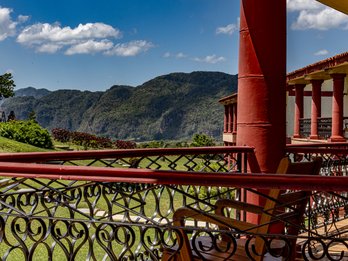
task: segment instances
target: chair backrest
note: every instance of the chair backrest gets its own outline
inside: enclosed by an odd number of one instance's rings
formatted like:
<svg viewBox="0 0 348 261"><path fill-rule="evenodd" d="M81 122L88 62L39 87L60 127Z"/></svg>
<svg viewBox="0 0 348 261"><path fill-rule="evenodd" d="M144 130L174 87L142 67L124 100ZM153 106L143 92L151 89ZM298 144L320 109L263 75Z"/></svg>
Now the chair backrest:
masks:
<svg viewBox="0 0 348 261"><path fill-rule="evenodd" d="M277 189L270 189L268 196L270 198L266 200L264 207L263 213L260 218L259 228L257 230L257 234L278 234L283 232L285 227L287 228L287 234L293 235L297 235L299 232L302 221L303 222L305 210L310 192L304 191L287 191L286 193ZM276 174L288 174L311 175L319 175L320 170L322 163L322 158L316 158L308 162L299 162L291 163L288 158L283 158L280 163ZM257 238L255 242L255 245L257 253L261 253L264 251L265 243L263 239Z"/></svg>

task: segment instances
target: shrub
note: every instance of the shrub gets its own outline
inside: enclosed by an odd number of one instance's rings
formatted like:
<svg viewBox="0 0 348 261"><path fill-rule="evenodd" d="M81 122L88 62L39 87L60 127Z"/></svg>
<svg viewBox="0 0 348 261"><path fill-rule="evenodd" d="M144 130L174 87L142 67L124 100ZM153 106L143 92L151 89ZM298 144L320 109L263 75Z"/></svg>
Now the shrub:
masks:
<svg viewBox="0 0 348 261"><path fill-rule="evenodd" d="M116 140L114 143L115 147L118 149L135 149L136 147L136 143L132 141L126 141L120 140Z"/></svg>
<svg viewBox="0 0 348 261"><path fill-rule="evenodd" d="M52 130L52 133L53 137L56 141L63 142L68 142L70 140L71 136L71 132L65 129L57 128L56 128Z"/></svg>
<svg viewBox="0 0 348 261"><path fill-rule="evenodd" d="M4 122L0 123L0 136L18 141L20 142L29 144L37 147L50 149L53 148L53 143L50 135L48 131L40 126L39 124L31 120L26 121L14 121Z"/></svg>
<svg viewBox="0 0 348 261"><path fill-rule="evenodd" d="M208 136L204 134L194 134L193 136L193 140L191 146L196 147L200 147L215 146L215 144L213 138Z"/></svg>
<svg viewBox="0 0 348 261"><path fill-rule="evenodd" d="M114 143L110 138L97 136L89 133L81 132L74 131L74 132L64 129L58 128L52 129L52 134L54 139L60 142L71 142L76 145L85 147L86 148L112 148L114 147L120 149L131 149L136 148L136 143L131 141L116 140Z"/></svg>

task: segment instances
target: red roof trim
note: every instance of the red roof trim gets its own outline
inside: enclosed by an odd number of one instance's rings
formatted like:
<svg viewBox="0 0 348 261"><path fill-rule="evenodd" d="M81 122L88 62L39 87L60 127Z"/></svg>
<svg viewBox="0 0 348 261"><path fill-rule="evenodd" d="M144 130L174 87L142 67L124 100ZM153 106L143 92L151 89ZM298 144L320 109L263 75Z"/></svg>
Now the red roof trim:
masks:
<svg viewBox="0 0 348 261"><path fill-rule="evenodd" d="M287 74L287 81L289 81L293 79L299 78L314 72L321 71L335 67L346 62L348 62L348 52L343 53L321 61L312 64L302 68L294 71Z"/></svg>

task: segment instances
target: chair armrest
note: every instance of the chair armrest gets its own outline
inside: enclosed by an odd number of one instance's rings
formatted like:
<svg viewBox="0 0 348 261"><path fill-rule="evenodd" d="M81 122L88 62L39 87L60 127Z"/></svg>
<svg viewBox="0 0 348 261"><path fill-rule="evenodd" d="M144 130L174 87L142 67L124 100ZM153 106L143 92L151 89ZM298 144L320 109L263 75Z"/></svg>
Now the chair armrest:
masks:
<svg viewBox="0 0 348 261"><path fill-rule="evenodd" d="M234 229L238 232L256 232L258 226L257 225L225 217L220 215L212 214L185 207L182 207L175 211L173 217L173 224L176 226L185 227L185 219L192 219L198 221L206 222L218 225L220 229Z"/></svg>
<svg viewBox="0 0 348 261"><path fill-rule="evenodd" d="M216 201L215 206L216 206L215 213L218 215L224 216L223 212L224 208L233 208L238 210L242 210L248 212L250 212L256 214L262 214L263 212L263 207L247 203L234 200L230 199L220 199Z"/></svg>

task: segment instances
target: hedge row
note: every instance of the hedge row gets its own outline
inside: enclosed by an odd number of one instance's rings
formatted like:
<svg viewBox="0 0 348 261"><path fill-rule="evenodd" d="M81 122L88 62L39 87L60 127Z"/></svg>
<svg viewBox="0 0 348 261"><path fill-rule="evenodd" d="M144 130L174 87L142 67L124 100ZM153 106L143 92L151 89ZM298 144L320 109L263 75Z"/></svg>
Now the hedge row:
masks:
<svg viewBox="0 0 348 261"><path fill-rule="evenodd" d="M60 128L56 128L52 130L52 135L54 139L60 142L71 142L77 145L92 148L108 148L127 149L131 149L136 148L136 143L131 141L126 141L118 140L114 141L109 138L104 137L100 137L92 134L81 132L71 131L64 129Z"/></svg>
<svg viewBox="0 0 348 261"><path fill-rule="evenodd" d="M37 147L49 149L53 148L53 143L50 134L47 129L42 128L36 121L30 120L25 121L12 121L4 122L0 123L0 136L18 141L19 142L26 143Z"/></svg>

